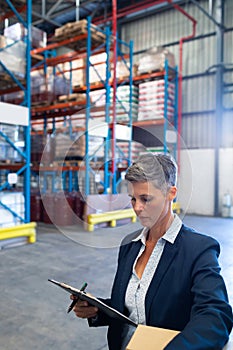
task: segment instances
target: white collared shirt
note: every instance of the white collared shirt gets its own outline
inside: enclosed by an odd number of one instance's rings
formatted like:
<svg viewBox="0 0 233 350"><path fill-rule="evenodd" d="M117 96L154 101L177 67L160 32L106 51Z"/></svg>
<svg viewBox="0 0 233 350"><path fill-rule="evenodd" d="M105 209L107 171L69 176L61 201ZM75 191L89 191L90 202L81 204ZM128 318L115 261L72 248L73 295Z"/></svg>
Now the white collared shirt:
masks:
<svg viewBox="0 0 233 350"><path fill-rule="evenodd" d="M152 279L156 270L161 257L163 252L166 241L167 241L173 244L179 232L182 225L182 222L179 217L175 213L174 219L171 225L166 232L158 241L153 250L142 275L141 280L136 273L135 268L137 261L144 251L146 247L146 241L147 235L149 228L144 228L138 237L137 237L132 241L137 241L141 240L142 245L133 265L132 273L127 289L125 299L125 305L129 312L129 318L135 322L139 324L146 324L145 305L145 297ZM129 326L127 331L125 328L125 333L124 345L122 349L127 345L135 329Z"/></svg>

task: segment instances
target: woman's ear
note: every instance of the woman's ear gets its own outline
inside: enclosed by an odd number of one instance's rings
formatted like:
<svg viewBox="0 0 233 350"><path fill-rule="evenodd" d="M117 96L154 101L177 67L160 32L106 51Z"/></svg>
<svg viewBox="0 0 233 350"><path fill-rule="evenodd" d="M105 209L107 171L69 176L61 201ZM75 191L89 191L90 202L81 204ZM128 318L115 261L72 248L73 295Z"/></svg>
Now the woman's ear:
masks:
<svg viewBox="0 0 233 350"><path fill-rule="evenodd" d="M173 201L175 198L177 194L177 187L175 186L171 186L168 192L168 197L169 201Z"/></svg>

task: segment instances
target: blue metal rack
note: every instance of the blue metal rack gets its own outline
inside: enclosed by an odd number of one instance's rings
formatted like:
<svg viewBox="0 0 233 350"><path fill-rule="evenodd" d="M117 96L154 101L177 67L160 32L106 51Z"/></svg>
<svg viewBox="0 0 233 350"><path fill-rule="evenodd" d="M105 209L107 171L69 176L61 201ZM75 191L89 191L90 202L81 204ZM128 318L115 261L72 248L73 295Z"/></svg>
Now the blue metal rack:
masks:
<svg viewBox="0 0 233 350"><path fill-rule="evenodd" d="M14 145L13 141L9 139L7 135L3 132L0 133L1 137L23 157L23 164L14 172L18 175L22 175L24 184L24 192L25 206L24 217L22 217L0 201L0 205L6 209L18 219L23 223L30 223L30 81L31 59L30 53L31 49L31 20L32 4L31 0L27 0L26 5L27 5L26 22L22 17L13 4L14 3L9 0L4 1L9 6L9 10L14 14L19 22L26 28L27 34L25 38L26 48L26 82L25 87L22 83L0 60L0 64L5 73L7 73L16 84L24 93L24 99L21 105L28 108L28 121L27 126L23 126L24 132L24 142L25 140L24 152L18 147ZM0 191L11 188L12 187L9 183L7 178L0 183Z"/></svg>
<svg viewBox="0 0 233 350"><path fill-rule="evenodd" d="M168 66L168 60L165 60L164 75L164 85L165 89L164 104L164 138L163 142L164 146L164 154L168 153L167 136L167 132L169 128L169 125L173 129L172 131L176 133L177 133L178 129L178 102L177 104L178 98L178 69L177 67L173 68ZM174 83L175 89L175 97L173 103L174 112L174 116L172 120L169 121L168 113L169 91L169 82L170 82ZM177 159L177 140L173 145L172 154L175 159ZM169 79L169 75L173 76Z"/></svg>
<svg viewBox="0 0 233 350"><path fill-rule="evenodd" d="M95 155L89 153L89 143L90 137L89 132L90 122L92 118L91 111L93 104L90 98L90 93L92 89L92 86L90 82L90 69L92 68L97 74L105 92L106 101L104 114L105 116L105 122L109 127L108 133L104 138L104 162L103 166L104 170L104 179L100 181L104 193L108 193L110 188L111 188L112 193L116 193L116 186L122 180L116 177L116 172L110 172L110 163L111 160L109 156L110 150L110 145L112 136L110 114L111 103L110 99L111 81L110 83L111 73L111 64L110 60L111 52L111 42L112 38L110 29L107 27L103 30L95 26L94 29L95 34L99 32L105 36L106 40L97 46L93 44L92 40L93 32L93 25L89 16L87 20L86 58L86 82L85 90L86 94L85 129L85 141L86 145L85 156L85 186L84 190L86 195L90 194L90 181L91 177L95 176L95 169L92 169L91 162L95 159ZM129 52L129 77L126 81L130 88L130 99L129 104L130 108L127 112L129 116L129 121L127 125L130 129L132 135L132 110L131 106L132 94L132 88L133 76L132 71L133 49L133 43L127 44L122 41L118 40L118 55L117 59L121 57L124 61L124 55L121 51L122 47L127 48ZM102 78L91 61L91 56L100 52L106 52L106 57L105 61L106 65L106 76ZM129 161L131 160L131 142L129 142ZM48 48L40 49L45 55L51 44ZM44 122L44 132L46 132L46 116ZM39 64L46 66L46 59ZM72 81L72 70L71 68L70 81ZM56 128L54 118L54 131ZM59 55L56 60L59 62ZM78 54L74 57L78 59ZM70 93L73 91L70 87ZM122 81L121 84L125 82Z"/></svg>
<svg viewBox="0 0 233 350"><path fill-rule="evenodd" d="M170 67L165 59L163 71L156 71L149 74L144 74L134 77L134 84L139 85L141 82L157 80L163 80L164 84L164 109L163 116L154 120L141 120L134 123L135 127L143 128L139 131L137 129L134 133L134 140L142 143L146 147L152 148L156 147L156 150L164 153L170 153L176 160L178 153L178 141L177 143L178 133L178 70L177 66L173 67ZM174 87L174 96L169 93L169 84L172 83ZM168 130L172 136L172 141L167 138ZM173 114L169 113L169 106L173 109Z"/></svg>
<svg viewBox="0 0 233 350"><path fill-rule="evenodd" d="M117 60L119 56L120 58L128 69L129 71L129 79L121 81L119 85L119 87L126 84L127 83L129 87L129 109L125 111L127 113L129 117L127 125L130 131L131 137L130 141L128 143L128 150L127 165L129 166L131 162L132 156L132 146L131 148L132 134L133 122L132 113L132 109L133 87L133 41L130 41L129 44L122 41L122 40L118 39L117 42L118 45L117 50L118 55ZM115 171L113 178L112 190L113 194L117 194L117 187L120 183L122 181L122 177L120 175L117 179ZM124 57L124 53L122 52L121 47L123 48L127 48L129 52L129 65L127 65L127 63ZM116 143L115 142L115 147L117 147L120 152L121 153L122 153L121 149L118 147ZM121 101L119 101L121 105L122 105Z"/></svg>
<svg viewBox="0 0 233 350"><path fill-rule="evenodd" d="M86 108L86 146L85 165L86 169L85 176L85 195L90 194L90 172L94 173L90 166L90 161L93 155L89 155L89 150L88 146L89 142L89 136L88 129L91 116L90 112L92 105L90 99L91 84L90 83L90 67L94 67L91 62L90 58L100 47L91 50L91 19L89 16L88 21L87 55L86 72L86 99L87 103ZM114 166L112 172L110 169L110 161L114 161L109 156L111 140L113 142L114 154L116 149L116 140L112 140L112 131L110 126L104 144L104 181L100 181L103 186L103 193L105 194L110 192L114 194L117 193L117 186L121 181L121 177L117 178L117 173ZM127 125L130 129L130 131L132 136L132 97L133 75L132 65L133 59L133 44L132 40L129 44L117 39L117 62L120 57L129 69L129 77L126 81L121 81L121 84L128 83L130 91L129 106L129 110L127 111L129 118ZM105 121L109 126L111 125L110 114L111 103L110 98L110 90L111 86L110 81L111 74L110 63L111 41L111 30L107 27L105 31L100 31L105 33L106 37L105 47L106 57L106 77L104 80L99 76L104 86L106 98L105 111ZM124 54L121 50L121 46L129 50L129 68L124 58ZM129 145L128 164L131 160L131 139Z"/></svg>

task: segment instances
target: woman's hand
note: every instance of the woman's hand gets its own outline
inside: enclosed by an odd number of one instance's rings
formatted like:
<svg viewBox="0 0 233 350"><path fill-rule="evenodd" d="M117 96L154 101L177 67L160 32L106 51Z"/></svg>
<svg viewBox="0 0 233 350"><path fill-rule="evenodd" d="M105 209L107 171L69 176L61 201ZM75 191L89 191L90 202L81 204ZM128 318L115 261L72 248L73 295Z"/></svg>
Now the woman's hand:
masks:
<svg viewBox="0 0 233 350"><path fill-rule="evenodd" d="M90 306L88 302L87 301L83 301L79 299L78 300L73 309L73 310L77 317L82 318L91 318L97 316L98 310L98 308L93 306ZM70 299L74 300L77 299L73 294L72 296L71 294Z"/></svg>

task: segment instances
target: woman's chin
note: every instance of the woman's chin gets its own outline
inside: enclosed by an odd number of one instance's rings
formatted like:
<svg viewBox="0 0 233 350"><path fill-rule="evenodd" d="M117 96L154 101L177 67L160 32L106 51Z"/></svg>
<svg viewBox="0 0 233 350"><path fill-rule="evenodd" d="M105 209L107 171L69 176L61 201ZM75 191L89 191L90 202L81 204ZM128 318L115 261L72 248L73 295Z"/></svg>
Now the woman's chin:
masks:
<svg viewBox="0 0 233 350"><path fill-rule="evenodd" d="M147 227L151 227L152 224L150 219L148 218L139 218L139 220L142 226Z"/></svg>
<svg viewBox="0 0 233 350"><path fill-rule="evenodd" d="M142 226L150 228L154 226L158 220L152 220L152 219L147 217L141 218L139 216L139 220Z"/></svg>

